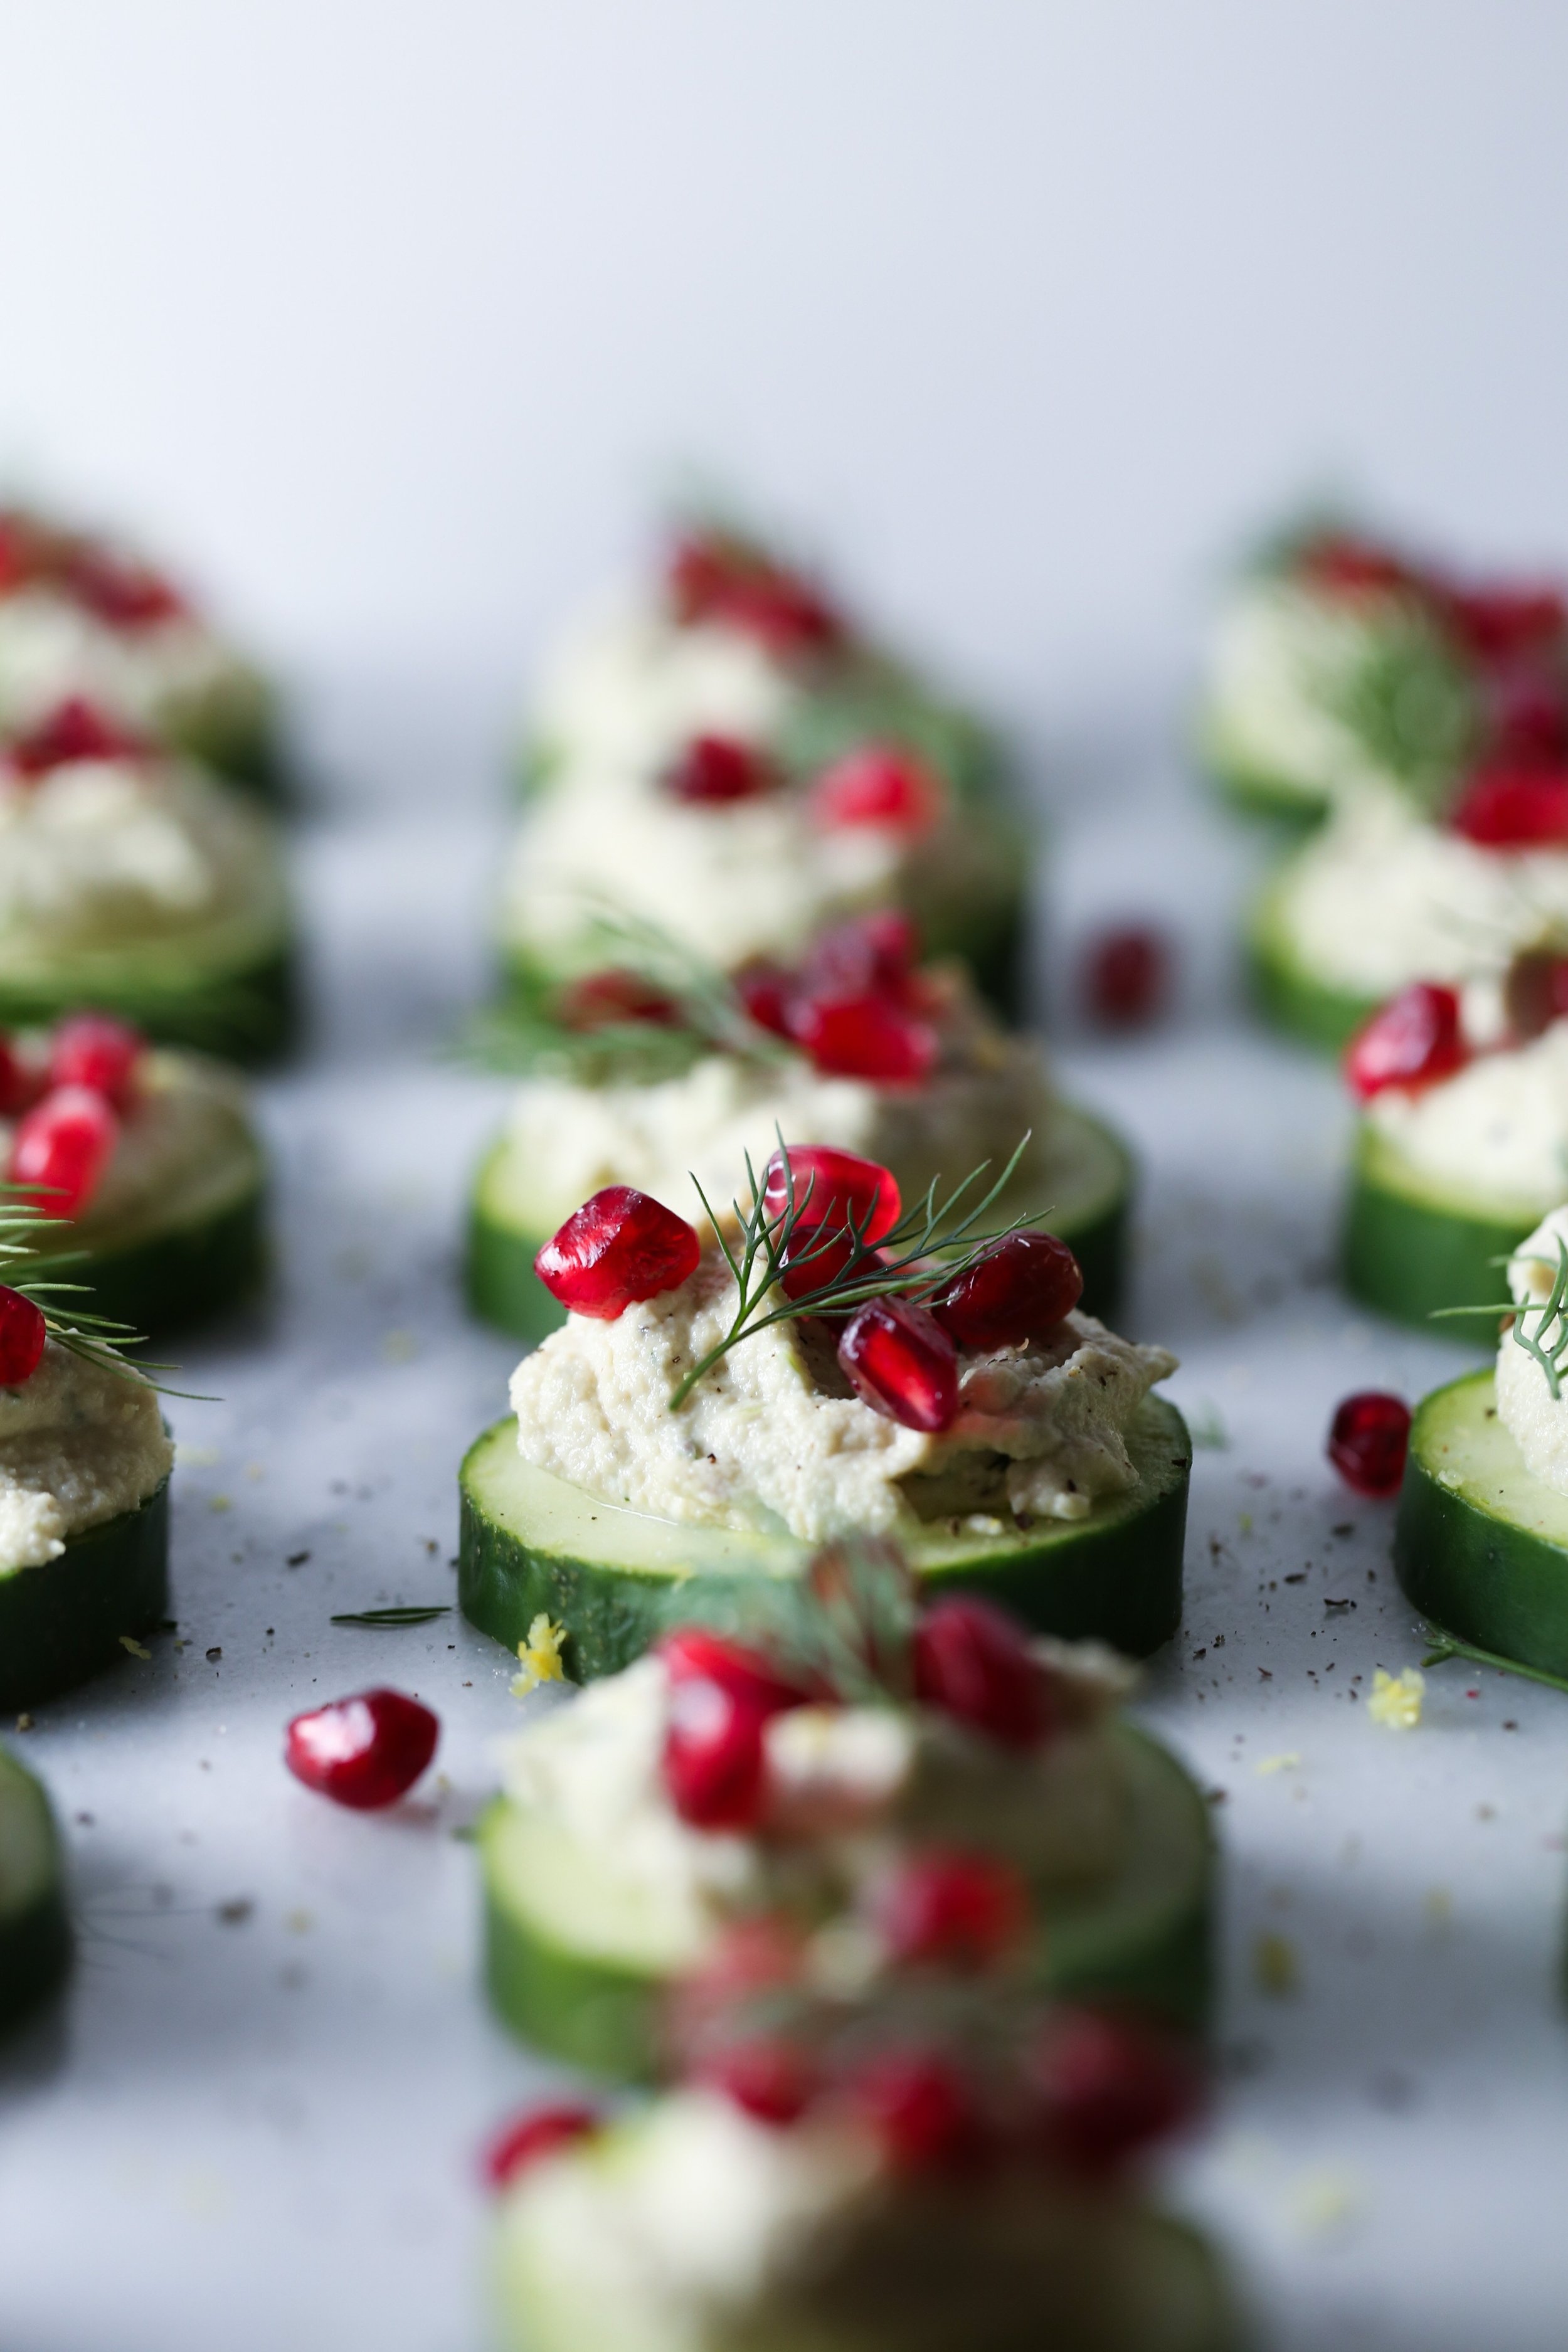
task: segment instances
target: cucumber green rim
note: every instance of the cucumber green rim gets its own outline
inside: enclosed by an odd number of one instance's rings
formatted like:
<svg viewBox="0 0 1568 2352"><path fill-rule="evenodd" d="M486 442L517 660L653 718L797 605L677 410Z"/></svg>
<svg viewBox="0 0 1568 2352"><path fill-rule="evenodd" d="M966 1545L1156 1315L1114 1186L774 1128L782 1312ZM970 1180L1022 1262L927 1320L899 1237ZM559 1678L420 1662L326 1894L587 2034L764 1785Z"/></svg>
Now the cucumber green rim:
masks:
<svg viewBox="0 0 1568 2352"><path fill-rule="evenodd" d="M0 1710L30 1707L75 1687L101 1670L126 1658L121 1636L139 1637L163 1625L169 1615L168 1549L168 1477L140 1506L69 1538L59 1559L0 1577Z"/></svg>

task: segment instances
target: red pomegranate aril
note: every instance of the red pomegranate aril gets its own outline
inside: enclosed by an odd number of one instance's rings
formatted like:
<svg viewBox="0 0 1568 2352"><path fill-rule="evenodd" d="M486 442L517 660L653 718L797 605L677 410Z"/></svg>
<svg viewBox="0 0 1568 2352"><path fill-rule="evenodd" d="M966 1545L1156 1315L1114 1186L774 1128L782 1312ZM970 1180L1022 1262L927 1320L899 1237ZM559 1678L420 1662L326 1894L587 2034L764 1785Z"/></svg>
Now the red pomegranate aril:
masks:
<svg viewBox="0 0 1568 2352"><path fill-rule="evenodd" d="M693 804L722 804L754 799L773 790L778 779L771 764L759 749L740 740L706 732L692 739L664 776L664 787L676 800Z"/></svg>
<svg viewBox="0 0 1568 2352"><path fill-rule="evenodd" d="M1401 1398L1387 1392L1363 1391L1348 1396L1335 1410L1326 1448L1329 1459L1349 1486L1369 1499L1387 1499L1399 1492L1405 1464L1411 1423L1411 1412Z"/></svg>
<svg viewBox="0 0 1568 2352"><path fill-rule="evenodd" d="M883 826L910 840L928 833L942 815L945 790L936 775L913 755L893 745L865 744L832 763L815 780L808 803L814 821L826 831L860 826Z"/></svg>
<svg viewBox="0 0 1568 2352"><path fill-rule="evenodd" d="M784 968L761 961L743 969L734 979L735 992L748 1018L768 1033L782 1037L789 1037L790 1002L795 983L793 975Z"/></svg>
<svg viewBox="0 0 1568 2352"><path fill-rule="evenodd" d="M557 1015L564 1028L585 1034L608 1025L635 1023L673 1026L680 1018L679 1004L639 973L620 968L610 968L585 975L567 984L557 1000Z"/></svg>
<svg viewBox="0 0 1568 2352"><path fill-rule="evenodd" d="M1350 533L1330 531L1311 539L1298 551L1294 567L1299 577L1331 594L1356 595L1417 585L1417 576L1408 564L1390 550Z"/></svg>
<svg viewBox="0 0 1568 2352"><path fill-rule="evenodd" d="M47 1342L45 1314L33 1301L8 1286L0 1286L0 1387L14 1388L26 1381L37 1369Z"/></svg>
<svg viewBox="0 0 1568 2352"><path fill-rule="evenodd" d="M1163 934L1149 925L1126 925L1106 929L1090 939L1083 953L1080 989L1084 1008L1092 1019L1106 1027L1132 1028L1150 1024L1163 1011L1168 995L1173 966L1172 948Z"/></svg>
<svg viewBox="0 0 1568 2352"><path fill-rule="evenodd" d="M792 1145L772 1153L763 1170L763 1205L770 1222L782 1218L792 1204L804 1220L816 1225L853 1225L863 1245L873 1247L896 1227L902 1213L900 1189L890 1171L879 1163L847 1150L826 1146Z"/></svg>
<svg viewBox="0 0 1568 2352"><path fill-rule="evenodd" d="M1079 1303L1084 1283L1076 1257L1065 1243L1049 1234L1029 1232L1012 1234L990 1246L971 1268L931 1302L931 1314L960 1347L974 1351L1013 1346L1048 1335Z"/></svg>
<svg viewBox="0 0 1568 2352"><path fill-rule="evenodd" d="M1528 671L1516 675L1504 672L1492 685L1486 730L1486 768L1535 772L1568 767L1568 688L1558 675L1538 676Z"/></svg>
<svg viewBox="0 0 1568 2352"><path fill-rule="evenodd" d="M668 1720L663 1756L664 1781L676 1811L689 1825L710 1830L750 1828L760 1819L767 1790L763 1727L773 1716L803 1702L805 1693L775 1673L768 1660L741 1644L699 1628L682 1628L658 1644L670 1677Z"/></svg>
<svg viewBox="0 0 1568 2352"><path fill-rule="evenodd" d="M690 533L678 543L668 568L668 590L677 618L685 624L717 621L751 634L780 656L824 652L840 642L845 633L841 618L817 589L801 574L773 562L763 551L730 534L717 531Z"/></svg>
<svg viewBox="0 0 1568 2352"><path fill-rule="evenodd" d="M6 747L5 758L15 772L33 782L61 766L76 762L144 757L149 747L143 739L100 711L83 698L70 698L57 706L43 720Z"/></svg>
<svg viewBox="0 0 1568 2352"><path fill-rule="evenodd" d="M599 2130L602 2120L593 2108L565 2102L535 2109L503 2129L491 2142L482 2159L483 2177L492 2189L503 2189L531 2167Z"/></svg>
<svg viewBox="0 0 1568 2352"><path fill-rule="evenodd" d="M808 2053L780 2036L770 2036L734 2044L710 2053L698 2065L698 2078L719 2090L752 2119L781 2129L796 2124L812 2105L820 2086L817 2070Z"/></svg>
<svg viewBox="0 0 1568 2352"><path fill-rule="evenodd" d="M1453 829L1478 846L1503 850L1568 845L1568 768L1513 769L1496 767L1480 772L1468 784L1449 819Z"/></svg>
<svg viewBox="0 0 1568 2352"><path fill-rule="evenodd" d="M1568 632L1568 604L1557 587L1541 583L1499 584L1489 587L1448 590L1443 601L1451 623L1468 649L1484 664L1504 663L1555 646Z"/></svg>
<svg viewBox="0 0 1568 2352"><path fill-rule="evenodd" d="M120 1130L117 1116L101 1095L77 1085L54 1088L21 1118L12 1140L8 1181L38 1192L40 1210L50 1218L74 1218L90 1202L114 1150Z"/></svg>
<svg viewBox="0 0 1568 2352"><path fill-rule="evenodd" d="M1028 1928L1030 1906L1027 1887L1015 1869L992 1856L963 1853L929 1852L909 1858L881 1890L875 1905L875 1923L892 1958L901 1965L932 1965L975 1972L992 1966L1017 1946Z"/></svg>
<svg viewBox="0 0 1568 2352"><path fill-rule="evenodd" d="M1201 2081L1188 2054L1167 2035L1139 2020L1085 2010L1067 2011L1051 2021L1035 2052L1029 2074L1037 2143L1043 2154L1080 2172L1100 2176L1118 2169L1143 2150L1193 2119L1201 2103Z"/></svg>
<svg viewBox="0 0 1568 2352"><path fill-rule="evenodd" d="M714 1683L738 1702L758 1707L767 1716L803 1703L808 1695L802 1685L778 1672L764 1654L702 1627L687 1625L666 1634L655 1644L656 1653L664 1662L672 1685L698 1679Z"/></svg>
<svg viewBox="0 0 1568 2352"><path fill-rule="evenodd" d="M139 1067L147 1044L138 1030L107 1014L87 1013L68 1017L58 1026L51 1040L47 1083L54 1087L77 1086L103 1096L117 1110L125 1111L134 1096Z"/></svg>
<svg viewBox="0 0 1568 2352"><path fill-rule="evenodd" d="M1004 1746L1019 1750L1031 1750L1051 1736L1059 1721L1056 1688L1049 1672L1034 1654L1027 1630L1004 1609L980 1597L959 1597L938 1601L921 1615L913 1635L913 1672L917 1700L944 1712Z"/></svg>
<svg viewBox="0 0 1568 2352"><path fill-rule="evenodd" d="M899 2171L966 2173L983 2169L993 2152L993 2140L971 2084L950 2060L939 2053L889 2053L862 2063L844 2086L849 2110L875 2133L889 2163Z"/></svg>
<svg viewBox="0 0 1568 2352"><path fill-rule="evenodd" d="M380 1810L396 1801L414 1785L432 1759L439 1736L438 1717L418 1701L391 1688L378 1687L331 1703L293 1718L288 1727L284 1759L289 1770L309 1788L350 1809Z"/></svg>
<svg viewBox="0 0 1568 2352"><path fill-rule="evenodd" d="M0 1034L0 1118L14 1118L37 1099L44 1089L43 1075L35 1065L25 1059L10 1039Z"/></svg>
<svg viewBox="0 0 1568 2352"><path fill-rule="evenodd" d="M1514 957L1504 983L1504 1000L1511 1037L1518 1042L1528 1042L1542 1034L1552 1024L1568 1015L1568 958L1543 950L1528 950Z"/></svg>
<svg viewBox="0 0 1568 2352"><path fill-rule="evenodd" d="M535 1271L552 1297L570 1311L605 1321L616 1319L632 1305L662 1294L688 1280L700 1261L700 1245L695 1229L658 1202L630 1186L606 1186L572 1214L534 1258Z"/></svg>
<svg viewBox="0 0 1568 2352"><path fill-rule="evenodd" d="M911 999L910 980L920 951L920 935L912 919L899 910L884 908L829 927L816 934L807 950L798 976L798 993L828 999L873 993L903 1004Z"/></svg>
<svg viewBox="0 0 1568 2352"><path fill-rule="evenodd" d="M892 1420L928 1433L939 1433L952 1426L959 1409L958 1358L952 1342L928 1310L895 1296L871 1298L858 1308L839 1341L837 1359L863 1402Z"/></svg>
<svg viewBox="0 0 1568 2352"><path fill-rule="evenodd" d="M1417 982L1400 992L1368 1021L1347 1047L1344 1061L1345 1077L1358 1098L1365 1102L1390 1087L1415 1090L1457 1072L1469 1057L1462 1034L1460 1000L1455 989Z"/></svg>
<svg viewBox="0 0 1568 2352"><path fill-rule="evenodd" d="M826 1076L858 1078L882 1085L919 1086L928 1078L940 1055L940 1039L933 1026L881 995L868 994L841 999L797 998L791 1009L791 1034L810 1056L818 1072Z"/></svg>
<svg viewBox="0 0 1568 2352"><path fill-rule="evenodd" d="M184 601L168 581L149 567L101 548L83 544L71 552L63 570L67 586L78 600L111 626L132 629L155 625L184 614Z"/></svg>

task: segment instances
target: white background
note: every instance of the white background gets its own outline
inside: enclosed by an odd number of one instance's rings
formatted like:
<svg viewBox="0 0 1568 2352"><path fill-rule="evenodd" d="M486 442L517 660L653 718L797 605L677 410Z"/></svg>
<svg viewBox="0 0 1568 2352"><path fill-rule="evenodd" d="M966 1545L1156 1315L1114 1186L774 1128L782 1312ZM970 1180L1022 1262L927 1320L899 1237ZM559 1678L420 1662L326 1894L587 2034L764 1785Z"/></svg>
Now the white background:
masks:
<svg viewBox="0 0 1568 2352"><path fill-rule="evenodd" d="M1186 1631L1150 1675L1148 1711L1215 1789L1228 1855L1222 2091L1212 2137L1176 2184L1226 2237L1286 2352L1547 2352L1563 2340L1568 2039L1558 2005L1567 1720L1556 1696L1445 1668L1416 1734L1383 1733L1345 1694L1420 1653L1386 1570L1386 1514L1347 1500L1320 1458L1333 1401L1364 1383L1420 1392L1458 1358L1350 1313L1328 1279L1342 1112L1331 1074L1248 1032L1234 1009L1225 941L1249 853L1203 811L1174 755L1179 686L1215 562L1279 499L1327 478L1362 482L1393 512L1498 553L1563 556L1567 31L1552 5L926 5L865 0L603 5L12 5L0 18L0 457L154 530L301 680L330 796L300 845L319 1015L314 1055L262 1095L279 1167L284 1270L275 1303L187 1357L221 1406L179 1405L175 1598L183 1641L41 1715L22 1749L48 1777L68 1832L83 1948L70 2003L0 2055L0 2345L8 2352L241 2352L374 2343L387 2352L474 2352L485 2336L475 2147L537 2077L475 1997L472 1860L459 1830L489 1785L486 1740L516 1715L500 1654L458 1625L383 1637L328 1629L331 1610L449 1592L457 1454L501 1402L510 1349L463 1322L452 1282L464 1177L497 1097L432 1058L484 977L483 907L500 796L491 751L538 630L637 537L646 499L694 466L799 526L872 600L1023 717L1060 818L1050 891L1056 976L1094 911L1150 906L1182 929L1187 982L1172 1027L1122 1050L1065 1031L1068 1075L1135 1134L1149 1170L1133 1328L1182 1351L1177 1398L1229 1437L1197 1458ZM378 1674L425 1692L443 1713L442 1783L384 1822L338 1817L286 1780L276 1748L293 1707ZM1300 1987L1270 1999L1255 1969L1260 1934L1288 1938Z"/></svg>

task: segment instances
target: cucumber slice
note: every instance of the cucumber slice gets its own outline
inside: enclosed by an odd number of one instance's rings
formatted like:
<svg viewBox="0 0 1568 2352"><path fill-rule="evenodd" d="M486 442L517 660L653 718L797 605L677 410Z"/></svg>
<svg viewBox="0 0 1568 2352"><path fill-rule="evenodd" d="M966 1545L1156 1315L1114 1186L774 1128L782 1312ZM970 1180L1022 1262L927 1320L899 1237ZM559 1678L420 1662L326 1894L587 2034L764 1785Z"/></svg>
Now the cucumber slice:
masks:
<svg viewBox="0 0 1568 2352"><path fill-rule="evenodd" d="M999 1224L1040 1204L1047 1208L1050 1229L1073 1247L1084 1274L1084 1309L1105 1321L1113 1321L1121 1302L1133 1170L1130 1153L1110 1129L1080 1109L1062 1105L1037 1170L999 1200L993 1213ZM489 1148L477 1173L470 1209L466 1265L467 1298L476 1315L534 1344L564 1321L564 1313L532 1271L534 1255L577 1203L542 1201L531 1181L531 1170L515 1144L504 1135Z"/></svg>
<svg viewBox="0 0 1568 2352"><path fill-rule="evenodd" d="M69 1964L70 1939L58 1836L49 1803L41 1786L7 1750L0 1747L0 2033L58 1984Z"/></svg>
<svg viewBox="0 0 1568 2352"><path fill-rule="evenodd" d="M274 694L265 680L253 671L239 667L203 693L167 700L159 712L160 731L169 742L192 759L266 803L277 806L291 798L292 777L282 740Z"/></svg>
<svg viewBox="0 0 1568 2352"><path fill-rule="evenodd" d="M1329 1051L1339 1051L1385 1001L1381 995L1366 995L1321 979L1301 961L1283 913L1289 875L1283 875L1266 887L1256 902L1247 924L1246 945L1249 990L1257 1008L1269 1024Z"/></svg>
<svg viewBox="0 0 1568 2352"><path fill-rule="evenodd" d="M864 2208L824 2241L821 2258L793 2281L779 2278L764 2308L754 2294L730 2305L715 2295L689 2313L654 2293L644 2263L622 2256L614 2228L625 2187L654 2161L641 2144L646 2122L636 2115L523 2176L501 2204L494 2266L503 2343L516 2352L1015 2352L1026 2342L1058 2352L1237 2352L1244 2332L1226 2274L1213 2250L1196 2231L1125 2195L1056 2189L1047 2244L1061 2268L1056 2289L1041 2277L1042 2240L1032 2229L1021 2254L1003 2224L993 2231L959 2188L935 2187ZM563 2230L557 2196L563 2166L577 2170L584 2194L569 2198L570 2227ZM1021 2312L1039 2305L1041 2326L1024 2331ZM986 2264L990 2293L979 2295L976 2265Z"/></svg>
<svg viewBox="0 0 1568 2352"><path fill-rule="evenodd" d="M629 1664L680 1611L682 1589L694 1577L743 1624L748 1588L758 1579L798 1574L812 1549L788 1536L684 1525L620 1507L521 1460L510 1416L488 1430L468 1451L460 1472L459 1600L471 1622L514 1650L541 1610L569 1629L563 1660L574 1679L589 1680ZM1031 1529L991 1537L949 1532L950 1522L922 1528L905 1546L914 1569L934 1588L963 1588L989 1593L1040 1631L1068 1639L1099 1638L1129 1655L1146 1655L1171 1636L1179 1622L1191 1442L1179 1412L1162 1397L1148 1396L1127 1433L1138 1484L1077 1523L1037 1521Z"/></svg>
<svg viewBox="0 0 1568 2352"><path fill-rule="evenodd" d="M255 935L247 928L223 926L210 935L180 943L79 952L52 962L0 959L0 1027L47 1026L69 1013L90 1007L124 1017L158 1043L192 1047L247 1066L270 1061L293 1042L300 1016L293 949L280 932Z"/></svg>
<svg viewBox="0 0 1568 2352"><path fill-rule="evenodd" d="M1424 1399L1415 1416L1394 1536L1394 1566L1401 1586L1412 1604L1435 1625L1479 1647L1556 1676L1568 1676L1568 1500L1531 1475L1496 1409L1494 1372L1489 1367L1450 1382Z"/></svg>
<svg viewBox="0 0 1568 2352"><path fill-rule="evenodd" d="M140 1506L68 1538L63 1554L52 1561L0 1574L0 1711L26 1707L60 1695L125 1655L121 1637L142 1635L163 1625L169 1613L167 1477Z"/></svg>
<svg viewBox="0 0 1568 2352"><path fill-rule="evenodd" d="M1287 777L1228 763L1219 752L1211 748L1199 753L1203 767L1217 795L1235 812L1250 818L1261 818L1303 833L1323 821L1333 804L1331 793L1320 787L1310 787Z"/></svg>
<svg viewBox="0 0 1568 2352"><path fill-rule="evenodd" d="M554 2055L613 2078L644 2080L655 2074L661 1992L668 1979L701 1956L685 1948L679 1922L660 1919L644 1894L619 1881L612 1854L584 1851L556 1823L502 1798L480 1820L479 1844L486 1898L486 1979L492 2004L515 2032ZM1080 1888L1044 1903L1040 1981L1056 1996L1131 2001L1195 2034L1203 2031L1210 2007L1214 1852L1205 1800L1182 1768L1163 1748L1131 1727L1121 1728L1133 1820L1127 1857L1116 1877L1089 1895Z"/></svg>
<svg viewBox="0 0 1568 2352"><path fill-rule="evenodd" d="M1506 1286L1498 1259L1510 1255L1540 1222L1552 1202L1521 1204L1458 1193L1411 1163L1382 1132L1363 1119L1358 1130L1342 1235L1342 1273L1347 1289L1358 1299L1389 1316L1423 1325L1439 1308L1489 1305L1500 1300ZM1454 1325L1450 1334L1490 1345L1490 1336L1479 1320L1470 1326Z"/></svg>

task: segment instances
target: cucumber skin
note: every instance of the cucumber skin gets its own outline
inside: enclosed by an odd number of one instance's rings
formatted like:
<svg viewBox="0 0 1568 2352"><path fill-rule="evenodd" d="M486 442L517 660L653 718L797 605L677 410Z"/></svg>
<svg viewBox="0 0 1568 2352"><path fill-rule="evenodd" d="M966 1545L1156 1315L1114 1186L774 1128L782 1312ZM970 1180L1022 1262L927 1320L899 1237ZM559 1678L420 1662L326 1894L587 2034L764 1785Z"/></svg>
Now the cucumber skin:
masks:
<svg viewBox="0 0 1568 2352"><path fill-rule="evenodd" d="M1558 1676L1568 1676L1568 1550L1472 1505L1429 1473L1418 1452L1424 1415L1435 1401L1467 1384L1492 1384L1489 1368L1445 1385L1417 1407L1395 1524L1394 1559L1398 1583L1412 1604L1434 1626L1496 1654Z"/></svg>
<svg viewBox="0 0 1568 2352"><path fill-rule="evenodd" d="M37 1276L81 1283L89 1287L91 1310L148 1335L165 1335L206 1321L244 1301L262 1286L271 1265L265 1188L259 1186L213 1216L99 1255L89 1249L82 1258L39 1259L35 1270Z"/></svg>
<svg viewBox="0 0 1568 2352"><path fill-rule="evenodd" d="M1392 1318L1425 1327L1435 1309L1497 1304L1504 1278L1494 1260L1511 1254L1540 1221L1538 1216L1503 1221L1439 1208L1378 1182L1359 1150L1344 1210L1341 1244L1341 1270L1344 1287L1359 1301ZM1478 1344L1490 1345L1490 1336L1479 1319L1471 1325L1455 1325L1450 1336L1475 1339Z"/></svg>
<svg viewBox="0 0 1568 2352"><path fill-rule="evenodd" d="M470 1212L465 1265L467 1301L473 1314L533 1346L565 1322L565 1314L533 1271L533 1258L546 1235L524 1235L488 1216L476 1205ZM1059 1226L1057 1232L1072 1246L1084 1277L1083 1309L1107 1322L1115 1321L1123 1294L1131 1195L1126 1191L1110 1208L1080 1227Z"/></svg>
<svg viewBox="0 0 1568 2352"><path fill-rule="evenodd" d="M301 1021L297 966L291 945L283 945L238 972L212 975L197 971L184 983L171 987L166 981L80 982L58 986L0 984L0 1027L47 1026L70 1013L92 1008L131 1020L157 1044L189 1046L243 1066L255 1066L279 1059L296 1041Z"/></svg>
<svg viewBox="0 0 1568 2352"><path fill-rule="evenodd" d="M1272 912L1272 892L1265 892L1248 925L1246 944L1247 990L1255 1008L1268 1024L1325 1051L1340 1052L1385 1000L1382 995L1364 996L1319 981L1295 962L1284 950Z"/></svg>
<svg viewBox="0 0 1568 2352"><path fill-rule="evenodd" d="M27 1707L60 1695L124 1656L121 1635L139 1636L162 1625L168 1618L168 1478L139 1507L69 1539L60 1559L0 1579L0 1710Z"/></svg>
<svg viewBox="0 0 1568 2352"><path fill-rule="evenodd" d="M1065 1639L1096 1638L1134 1658L1148 1655L1171 1637L1180 1622L1191 1441L1178 1413L1167 1405L1180 1477L1136 1517L1096 1528L1088 1523L1065 1544L1059 1523L1037 1549L1013 1552L992 1566L943 1566L921 1574L928 1591L981 1592L1011 1609L1036 1630ZM468 1464L510 1422L501 1422L476 1441L460 1471L459 1603L469 1622L514 1652L541 1611L571 1629L563 1662L573 1679L584 1681L618 1671L641 1655L669 1621L682 1586L669 1578L536 1549L489 1519L470 1495ZM703 1578L705 1601L732 1607L736 1626L744 1626L750 1578Z"/></svg>
<svg viewBox="0 0 1568 2352"><path fill-rule="evenodd" d="M495 2013L523 2041L571 2063L616 2081L647 2083L657 2079L662 1979L605 1960L583 1958L537 1932L491 1890L485 1854L487 1829L504 1818L506 1799L495 1799L479 1824L479 1843L486 1874L483 1979ZM1214 1982L1214 1843L1205 1800L1190 1782L1194 1816L1207 1863L1188 1900L1173 1907L1158 1937L1129 1943L1120 1958L1050 1967L1048 1929L1043 1982L1053 1998L1126 2003L1198 2040L1205 2034L1212 2012Z"/></svg>

